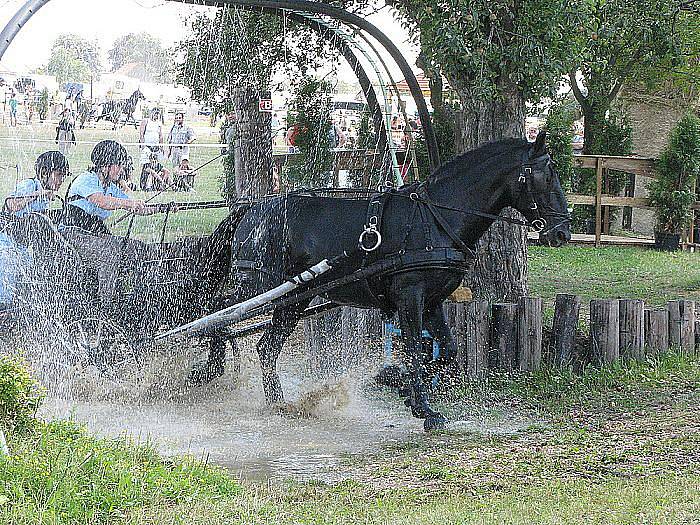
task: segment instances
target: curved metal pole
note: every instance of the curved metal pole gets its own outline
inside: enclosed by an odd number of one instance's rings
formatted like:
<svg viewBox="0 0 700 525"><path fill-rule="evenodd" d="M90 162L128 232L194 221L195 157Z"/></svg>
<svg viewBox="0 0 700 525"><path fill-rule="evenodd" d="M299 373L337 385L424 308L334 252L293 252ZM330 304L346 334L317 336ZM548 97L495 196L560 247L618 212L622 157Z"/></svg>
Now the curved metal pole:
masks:
<svg viewBox="0 0 700 525"><path fill-rule="evenodd" d="M418 109L419 117L425 136L431 172L435 170L440 166L439 151L435 134L425 100L416 78L408 63L394 43L381 31L375 26L359 16L339 8L324 3L306 0L168 0L195 5L206 5L215 7L238 6L279 9L291 11L302 11L315 14L326 15L349 25L354 25L369 34L383 46L399 67L407 83Z"/></svg>
<svg viewBox="0 0 700 525"><path fill-rule="evenodd" d="M426 103L414 74L406 60L392 41L375 26L357 15L336 7L318 2L303 0L169 0L183 3L197 5L207 5L216 7L239 6L279 9L291 11L301 11L329 16L350 25L354 25L369 34L381 44L392 57L401 70L416 103L422 127L425 135L431 171L437 169L440 164L439 152L436 138ZM7 48L17 34L31 17L50 0L28 0L17 12L0 34L0 58L1 60Z"/></svg>
<svg viewBox="0 0 700 525"><path fill-rule="evenodd" d="M28 0L16 13L13 17L7 24L0 34L0 61L6 50L17 34L31 17L42 7L51 0Z"/></svg>

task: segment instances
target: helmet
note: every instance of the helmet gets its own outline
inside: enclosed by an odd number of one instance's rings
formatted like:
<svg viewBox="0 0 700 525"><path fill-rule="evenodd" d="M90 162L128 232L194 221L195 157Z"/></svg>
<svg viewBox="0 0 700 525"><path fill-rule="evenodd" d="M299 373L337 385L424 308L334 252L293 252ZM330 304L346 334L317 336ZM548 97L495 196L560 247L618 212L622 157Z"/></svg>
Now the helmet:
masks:
<svg viewBox="0 0 700 525"><path fill-rule="evenodd" d="M48 175L54 171L59 171L66 175L69 173L69 165L68 161L64 155L58 151L48 151L40 154L35 163L35 171L38 177L43 174Z"/></svg>
<svg viewBox="0 0 700 525"><path fill-rule="evenodd" d="M129 157L125 148L120 144L113 140L103 140L96 145L93 150L91 156L91 160L96 169L109 166L116 165L127 167Z"/></svg>

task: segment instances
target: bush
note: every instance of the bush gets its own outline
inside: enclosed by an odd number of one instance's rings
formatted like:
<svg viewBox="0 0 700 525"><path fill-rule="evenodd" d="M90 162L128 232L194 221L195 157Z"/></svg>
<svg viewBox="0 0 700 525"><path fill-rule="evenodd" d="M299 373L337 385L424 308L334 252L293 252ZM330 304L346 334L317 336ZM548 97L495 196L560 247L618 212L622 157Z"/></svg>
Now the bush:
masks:
<svg viewBox="0 0 700 525"><path fill-rule="evenodd" d="M692 213L691 206L695 199L695 183L700 172L700 119L692 114L686 114L672 131L668 145L659 158L656 169L657 177L649 185L649 203L655 207L657 231L672 233L679 233L683 227L689 223Z"/></svg>
<svg viewBox="0 0 700 525"><path fill-rule="evenodd" d="M24 430L33 426L35 415L44 397L43 390L28 371L25 363L16 356L0 356L0 427L9 430Z"/></svg>

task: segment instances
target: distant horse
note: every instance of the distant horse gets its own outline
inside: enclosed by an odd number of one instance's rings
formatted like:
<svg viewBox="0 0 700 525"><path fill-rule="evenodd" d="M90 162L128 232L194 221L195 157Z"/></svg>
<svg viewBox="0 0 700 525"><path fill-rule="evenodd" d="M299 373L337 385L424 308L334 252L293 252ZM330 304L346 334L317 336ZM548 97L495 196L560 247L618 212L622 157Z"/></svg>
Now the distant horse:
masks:
<svg viewBox="0 0 700 525"><path fill-rule="evenodd" d="M234 291L229 300L232 304L277 286L322 260L347 253L347 259L319 277L310 286L320 285L350 274L360 268L386 261L390 264L386 271L357 279L321 294L335 303L367 308L378 308L388 315L398 314L408 360L409 382L401 391L414 416L423 419L426 430L445 427L446 419L430 407L428 389L431 379L444 372L456 356L457 348L444 319L443 303L458 287L473 261L476 242L495 220L509 220L498 215L504 208L513 207L522 213L529 224L540 230L540 243L559 247L571 239L567 203L551 159L545 148L545 134L541 133L533 145L519 138L499 140L458 156L432 174L427 181L384 193L368 201L320 197L310 192L267 199L252 205L236 226L233 242ZM276 370L276 363L283 345L312 299L306 295L294 304L286 303L274 310L271 324L258 343L257 350L261 365L266 402L273 404L283 401L282 386ZM441 356L426 364L421 334L424 326L441 346ZM377 248L365 252L358 248L358 239L369 230L370 243L364 248Z"/></svg>
<svg viewBox="0 0 700 525"><path fill-rule="evenodd" d="M137 105L140 100L145 100L144 94L138 89L133 92L129 98L121 100L112 101L108 101L103 104L101 114L97 117L96 122L98 122L103 118L114 123L113 129L116 129L121 119L122 115L125 115L124 124L131 122L136 128L139 124L133 116Z"/></svg>

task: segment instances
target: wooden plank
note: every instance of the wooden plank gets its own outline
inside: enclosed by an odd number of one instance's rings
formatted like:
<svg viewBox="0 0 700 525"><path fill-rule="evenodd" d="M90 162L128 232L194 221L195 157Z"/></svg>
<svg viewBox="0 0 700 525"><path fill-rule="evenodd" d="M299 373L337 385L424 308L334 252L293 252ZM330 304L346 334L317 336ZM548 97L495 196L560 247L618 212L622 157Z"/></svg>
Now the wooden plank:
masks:
<svg viewBox="0 0 700 525"><path fill-rule="evenodd" d="M500 303L493 305L493 341L492 345L495 349L497 354L496 359L496 365L500 368L507 371L513 371L517 366L518 333L517 314L517 304L513 303Z"/></svg>
<svg viewBox="0 0 700 525"><path fill-rule="evenodd" d="M596 299L591 301L590 306L591 340L591 350L593 359L596 364L601 365L609 364L619 359L619 301L615 299Z"/></svg>
<svg viewBox="0 0 700 525"><path fill-rule="evenodd" d="M521 371L534 371L539 369L541 364L542 342L542 299L531 297L520 297L518 303L518 366Z"/></svg>
<svg viewBox="0 0 700 525"><path fill-rule="evenodd" d="M635 299L621 299L619 305L619 335L620 339L619 350L621 358L640 360L644 358L644 301Z"/></svg>
<svg viewBox="0 0 700 525"><path fill-rule="evenodd" d="M669 347L668 333L669 323L669 313L667 309L645 309L644 315L645 317L645 342L646 352L652 354L656 354L667 351Z"/></svg>
<svg viewBox="0 0 700 525"><path fill-rule="evenodd" d="M574 158L574 162L577 167L584 168L596 169L598 159L601 159L605 167L637 175L651 178L655 178L655 163L654 159L646 158L611 156L577 155Z"/></svg>
<svg viewBox="0 0 700 525"><path fill-rule="evenodd" d="M693 301L681 300L676 301L670 301L667 306L669 313L669 344L671 348L675 348L689 353L694 352L695 346L695 305Z"/></svg>
<svg viewBox="0 0 700 525"><path fill-rule="evenodd" d="M595 246L600 248L600 239L602 232L602 191L603 169L603 164L601 159L598 159L596 166L596 195L595 222L596 220L595 229Z"/></svg>
<svg viewBox="0 0 700 525"><path fill-rule="evenodd" d="M490 327L489 310L488 301L473 301L468 303L461 303L464 313L465 341L465 370L468 377L480 377L484 375L488 367L488 358Z"/></svg>
<svg viewBox="0 0 700 525"><path fill-rule="evenodd" d="M579 317L581 299L579 296L568 294L557 294L555 301L555 310L552 330L553 338L554 362L555 366L560 367L567 367L572 365L576 356L575 347L576 333Z"/></svg>

